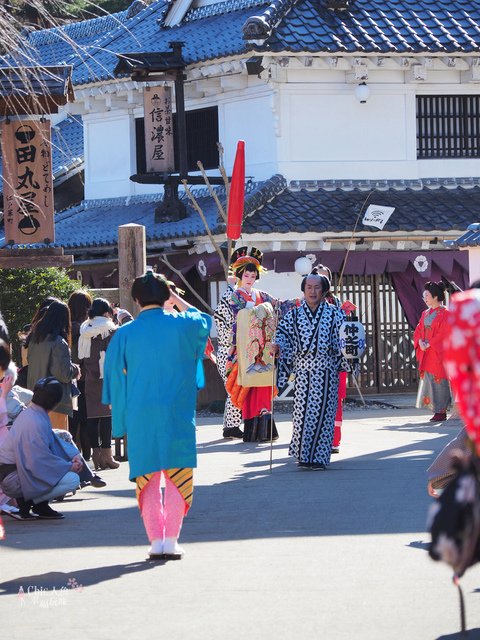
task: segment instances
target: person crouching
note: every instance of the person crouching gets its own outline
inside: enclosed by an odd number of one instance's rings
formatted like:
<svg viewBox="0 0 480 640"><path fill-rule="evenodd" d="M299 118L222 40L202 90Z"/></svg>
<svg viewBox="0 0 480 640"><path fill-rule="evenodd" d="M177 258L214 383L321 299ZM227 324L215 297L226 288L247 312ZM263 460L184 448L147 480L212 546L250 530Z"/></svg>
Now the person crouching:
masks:
<svg viewBox="0 0 480 640"><path fill-rule="evenodd" d="M0 485L5 494L16 499L23 519L59 519L65 517L48 506L48 502L75 490L80 486L79 474L83 465L80 454L70 458L55 436L48 413L61 401L63 392L62 384L52 376L38 380L34 387L31 404L17 418L0 448Z"/></svg>

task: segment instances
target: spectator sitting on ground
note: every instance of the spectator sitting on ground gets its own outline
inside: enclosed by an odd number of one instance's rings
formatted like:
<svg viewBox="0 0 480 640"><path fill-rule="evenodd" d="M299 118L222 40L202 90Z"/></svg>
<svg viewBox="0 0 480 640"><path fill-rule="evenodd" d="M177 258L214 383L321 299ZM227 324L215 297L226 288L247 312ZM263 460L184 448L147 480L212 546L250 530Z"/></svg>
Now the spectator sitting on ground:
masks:
<svg viewBox="0 0 480 640"><path fill-rule="evenodd" d="M51 376L39 380L34 387L31 405L20 413L0 448L0 485L5 494L16 499L19 506L22 519L28 520L36 517L48 519L59 519L65 517L48 506L48 502L77 489L80 484L79 473L84 465L78 452L72 456L73 448L69 453L59 438L54 435L48 414L62 399L63 387L58 380Z"/></svg>

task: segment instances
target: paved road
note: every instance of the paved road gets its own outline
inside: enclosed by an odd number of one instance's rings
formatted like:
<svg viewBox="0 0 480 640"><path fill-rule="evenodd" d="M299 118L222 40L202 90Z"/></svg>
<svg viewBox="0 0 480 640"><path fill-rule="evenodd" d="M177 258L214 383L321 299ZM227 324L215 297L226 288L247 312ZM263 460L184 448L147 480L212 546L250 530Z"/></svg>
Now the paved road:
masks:
<svg viewBox="0 0 480 640"><path fill-rule="evenodd" d="M433 456L458 429L458 421L432 427L426 414L411 408L347 410L342 449L327 472L299 471L286 453L291 427L288 416L279 416L280 440L274 443L272 475L268 472L269 446L221 440L219 419L202 419L198 429L199 457L194 504L181 536L188 555L180 562L156 563L145 562L147 544L125 464L117 471L104 472L107 488L83 490L60 506L66 515L65 521L22 523L8 519L6 541L0 545L0 633L2 639L67 640L127 638L131 640L155 638L218 640L320 638L324 640L443 640L458 637L458 601L447 566L430 561L426 552L425 516L430 502L425 490L425 470ZM463 578L469 628L480 630L480 571L476 566Z"/></svg>

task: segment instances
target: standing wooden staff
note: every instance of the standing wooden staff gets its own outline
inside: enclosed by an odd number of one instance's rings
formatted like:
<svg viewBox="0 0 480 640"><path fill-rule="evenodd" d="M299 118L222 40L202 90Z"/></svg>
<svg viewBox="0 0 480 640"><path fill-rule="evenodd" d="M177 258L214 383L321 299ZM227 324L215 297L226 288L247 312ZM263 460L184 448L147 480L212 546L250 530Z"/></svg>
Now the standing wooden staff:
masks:
<svg viewBox="0 0 480 640"><path fill-rule="evenodd" d="M273 440L274 408L274 403L276 383L275 377L276 369L276 356L274 352L273 355L272 380L271 412L270 437L270 457L269 459L270 473L272 473L273 455ZM275 339L278 322L278 301L275 301L274 306L274 323L275 331L272 337L272 344L274 343Z"/></svg>

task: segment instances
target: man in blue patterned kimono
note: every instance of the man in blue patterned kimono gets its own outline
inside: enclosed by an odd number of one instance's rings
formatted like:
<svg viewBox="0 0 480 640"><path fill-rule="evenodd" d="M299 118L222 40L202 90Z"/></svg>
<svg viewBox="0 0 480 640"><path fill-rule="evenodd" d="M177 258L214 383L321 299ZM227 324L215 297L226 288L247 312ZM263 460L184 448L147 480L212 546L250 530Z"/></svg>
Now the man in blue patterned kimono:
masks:
<svg viewBox="0 0 480 640"><path fill-rule="evenodd" d="M279 324L276 336L277 351L279 358L277 383L279 388L284 387L292 373L295 379L293 410L293 434L288 453L296 458L300 467L308 469L324 470L330 462L338 394L339 372L342 362L339 340L339 329L345 317L341 310L325 301L324 297L330 286L328 278L312 272L302 283L304 298L302 304L285 315Z"/></svg>

